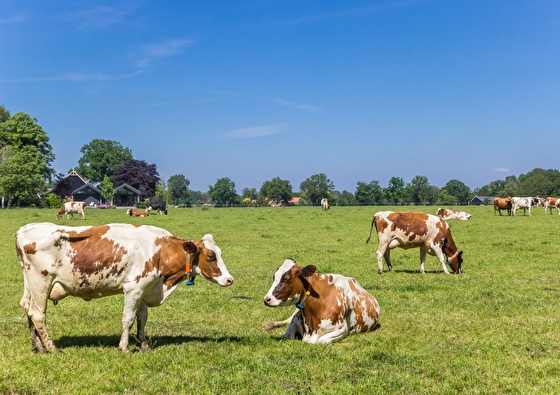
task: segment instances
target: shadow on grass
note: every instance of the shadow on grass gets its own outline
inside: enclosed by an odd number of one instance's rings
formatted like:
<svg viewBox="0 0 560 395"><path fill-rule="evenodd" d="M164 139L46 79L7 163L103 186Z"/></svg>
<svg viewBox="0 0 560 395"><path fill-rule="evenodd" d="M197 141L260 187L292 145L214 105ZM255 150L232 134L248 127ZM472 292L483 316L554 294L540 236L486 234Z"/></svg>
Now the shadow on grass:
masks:
<svg viewBox="0 0 560 395"><path fill-rule="evenodd" d="M245 339L235 336L211 337L189 336L183 336L159 336L147 337L151 349L156 349L163 346L170 345L175 345L196 342L202 343L209 342L215 343L230 342L234 343L243 341ZM120 336L116 335L108 336L65 336L55 341L56 346L62 350L73 347L114 347L118 348ZM129 347L134 348L140 344L132 334L129 339Z"/></svg>

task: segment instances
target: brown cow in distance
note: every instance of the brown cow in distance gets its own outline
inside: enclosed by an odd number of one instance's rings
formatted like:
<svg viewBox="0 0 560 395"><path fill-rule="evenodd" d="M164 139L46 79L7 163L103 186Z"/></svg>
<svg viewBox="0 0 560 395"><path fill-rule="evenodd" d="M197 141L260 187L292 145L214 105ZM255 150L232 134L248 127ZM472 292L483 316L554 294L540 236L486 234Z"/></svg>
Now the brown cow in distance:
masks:
<svg viewBox="0 0 560 395"><path fill-rule="evenodd" d="M501 210L507 210L509 216L510 215L511 215L512 206L511 197L502 198L496 197L495 197L493 201L494 207L494 215L496 215L496 211L499 211L498 212L501 217Z"/></svg>

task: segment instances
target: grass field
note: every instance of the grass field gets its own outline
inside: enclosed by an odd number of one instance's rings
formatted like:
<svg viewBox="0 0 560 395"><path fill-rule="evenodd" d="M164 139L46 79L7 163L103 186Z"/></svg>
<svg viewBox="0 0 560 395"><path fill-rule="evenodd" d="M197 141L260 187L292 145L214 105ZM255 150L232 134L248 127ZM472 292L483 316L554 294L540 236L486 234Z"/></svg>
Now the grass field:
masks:
<svg viewBox="0 0 560 395"><path fill-rule="evenodd" d="M425 275L419 274L419 250L396 250L391 254L395 271L378 276L375 258L376 239L365 245L373 213L393 207L334 207L325 212L318 207L171 209L168 216L129 219L122 210L87 210L85 224L92 225L114 222L148 223L167 229L177 236L193 239L212 232L236 283L225 289L198 278L195 287L180 286L161 307L150 309L146 330L153 350L127 355L118 351L123 300L121 295L87 302L76 298L66 298L56 306L49 302L47 317L50 334L63 353L43 355L32 354L27 325L19 305L24 283L14 250L14 234L19 227L30 222L55 221L56 210L24 209L0 210L0 259L3 302L0 306L0 394L286 394L560 394L560 275L560 243L558 239L560 216L544 214L542 208L532 209L532 216L494 217L492 207L462 207L474 216L472 222L449 221L456 244L464 252L463 275L444 275L436 258L428 255ZM380 328L373 332L351 336L327 347L283 340L283 329L263 331L261 325L290 316L292 307L267 308L262 301L270 286L274 272L287 256L296 259L300 265L315 264L321 273L339 273L354 277L377 298L381 307ZM435 213L437 207L399 207L400 210ZM82 221L61 219L60 224L82 225Z"/></svg>

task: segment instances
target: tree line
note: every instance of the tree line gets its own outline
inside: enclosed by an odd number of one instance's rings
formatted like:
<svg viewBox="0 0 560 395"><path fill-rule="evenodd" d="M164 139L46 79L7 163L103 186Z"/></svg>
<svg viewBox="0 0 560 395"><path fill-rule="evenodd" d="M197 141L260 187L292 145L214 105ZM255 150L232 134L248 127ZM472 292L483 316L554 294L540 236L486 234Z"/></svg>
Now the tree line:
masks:
<svg viewBox="0 0 560 395"><path fill-rule="evenodd" d="M300 198L299 204L318 205L325 196L335 205L466 205L475 196L560 196L560 171L553 169L548 170L537 168L518 177L510 176L473 190L459 180L450 180L441 188L430 184L426 176L417 175L408 183L399 177L392 177L385 188L377 181L358 181L354 192L336 190L333 182L324 173L314 174L299 184L299 190L295 191L290 182L277 177L263 182L260 188L245 188L238 194L235 184L230 178L219 178L206 192L189 190L190 181L184 174L174 174L167 180L160 178L156 165L133 157L132 150L113 140L95 139L81 147L81 156L74 170L102 191L104 198L109 200L114 196L115 188L126 182L140 191L142 200L148 201L155 197L171 205L185 206L201 204L210 204L220 206L250 205L287 204L296 196ZM12 206L53 206L72 193L72 187L66 180L67 173L56 173L52 166L55 156L47 134L33 117L21 112L12 115L4 106L0 106L0 189L1 207Z"/></svg>

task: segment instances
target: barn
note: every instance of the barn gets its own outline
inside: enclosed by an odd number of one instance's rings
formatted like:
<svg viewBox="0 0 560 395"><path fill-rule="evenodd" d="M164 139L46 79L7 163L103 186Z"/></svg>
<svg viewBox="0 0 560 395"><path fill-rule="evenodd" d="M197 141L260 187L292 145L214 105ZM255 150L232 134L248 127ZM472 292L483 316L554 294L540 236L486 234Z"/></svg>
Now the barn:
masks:
<svg viewBox="0 0 560 395"><path fill-rule="evenodd" d="M493 204L494 196L482 196L476 195L469 201L469 205L484 205Z"/></svg>

